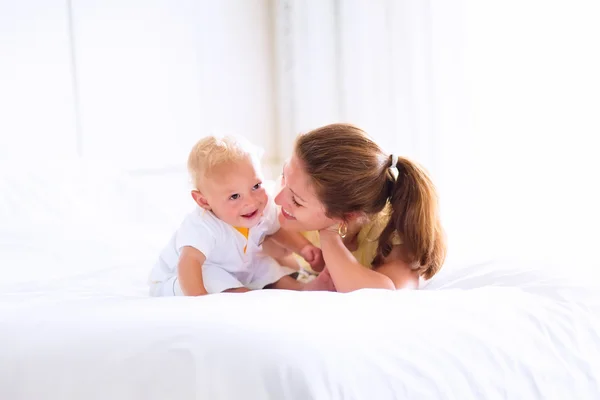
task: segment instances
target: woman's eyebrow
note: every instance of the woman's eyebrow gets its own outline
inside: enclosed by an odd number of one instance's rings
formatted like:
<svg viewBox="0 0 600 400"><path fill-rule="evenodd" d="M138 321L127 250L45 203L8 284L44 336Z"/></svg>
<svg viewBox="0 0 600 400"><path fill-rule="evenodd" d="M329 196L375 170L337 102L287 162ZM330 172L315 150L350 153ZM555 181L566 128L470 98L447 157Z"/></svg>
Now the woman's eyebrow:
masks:
<svg viewBox="0 0 600 400"><path fill-rule="evenodd" d="M290 191L291 191L293 195L302 201L302 202L307 203L304 199L295 193L290 187L286 185ZM287 161L285 161L282 170L282 174L285 178L285 168L287 165Z"/></svg>

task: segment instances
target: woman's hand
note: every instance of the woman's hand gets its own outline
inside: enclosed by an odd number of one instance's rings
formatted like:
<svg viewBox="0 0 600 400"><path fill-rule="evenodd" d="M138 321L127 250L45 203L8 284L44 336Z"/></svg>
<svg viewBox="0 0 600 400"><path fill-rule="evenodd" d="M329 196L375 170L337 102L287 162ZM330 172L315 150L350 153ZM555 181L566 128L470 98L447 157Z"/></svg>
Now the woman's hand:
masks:
<svg viewBox="0 0 600 400"><path fill-rule="evenodd" d="M319 230L319 235L322 236L327 236L334 235L339 236L339 234L341 223L335 223L331 225L330 226L323 229Z"/></svg>

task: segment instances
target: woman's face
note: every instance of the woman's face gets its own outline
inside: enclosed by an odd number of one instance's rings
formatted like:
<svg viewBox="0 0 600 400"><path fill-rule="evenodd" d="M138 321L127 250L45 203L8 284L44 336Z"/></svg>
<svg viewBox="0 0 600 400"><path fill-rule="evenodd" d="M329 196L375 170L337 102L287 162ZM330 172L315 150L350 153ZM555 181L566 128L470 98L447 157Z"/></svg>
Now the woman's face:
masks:
<svg viewBox="0 0 600 400"><path fill-rule="evenodd" d="M324 229L332 225L336 222L326 216L324 206L317 197L311 184L310 179L297 157L294 154L289 161L284 167L281 182L281 188L279 193L275 198L275 203L281 207L278 217L282 228L292 231L311 231Z"/></svg>

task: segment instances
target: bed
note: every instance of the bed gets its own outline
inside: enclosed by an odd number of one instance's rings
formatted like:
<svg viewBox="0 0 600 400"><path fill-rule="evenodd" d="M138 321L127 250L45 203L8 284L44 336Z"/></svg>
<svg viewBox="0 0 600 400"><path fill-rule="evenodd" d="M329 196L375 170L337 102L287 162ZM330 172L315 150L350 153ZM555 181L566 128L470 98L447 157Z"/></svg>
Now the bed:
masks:
<svg viewBox="0 0 600 400"><path fill-rule="evenodd" d="M149 298L145 280L158 249L170 233L169 211L138 191L128 177L74 161L36 171L26 166L4 168L0 180L0 262L4 279L0 284L0 399L331 399L600 399L600 287L595 279L549 266L503 260L448 265L419 291L394 292L366 290L348 294L271 291L208 296L201 298Z"/></svg>

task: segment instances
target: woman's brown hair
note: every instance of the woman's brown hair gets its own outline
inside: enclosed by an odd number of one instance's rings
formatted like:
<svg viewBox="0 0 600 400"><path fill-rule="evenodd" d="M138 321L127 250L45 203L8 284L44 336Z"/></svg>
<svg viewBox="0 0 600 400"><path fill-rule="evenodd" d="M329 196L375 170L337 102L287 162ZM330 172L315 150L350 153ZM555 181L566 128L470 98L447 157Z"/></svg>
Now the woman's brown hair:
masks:
<svg viewBox="0 0 600 400"><path fill-rule="evenodd" d="M315 188L317 196L324 205L329 217L345 219L352 213L362 213L372 216L382 211L389 201L393 210L389 222L380 235L377 254L373 262L374 266L381 265L392 249L391 239L396 231L402 240L405 251L409 259L405 261L421 275L428 279L438 272L444 262L446 251L445 237L439 218L437 193L433 184L425 171L416 164L400 156L396 165L398 171L397 179L390 169L392 161L391 155L385 154L377 144L361 129L349 124L331 124L299 136L295 145L295 154L301 161Z"/></svg>

